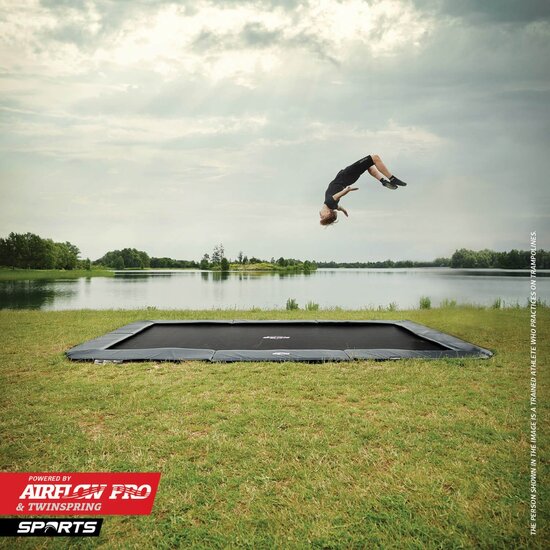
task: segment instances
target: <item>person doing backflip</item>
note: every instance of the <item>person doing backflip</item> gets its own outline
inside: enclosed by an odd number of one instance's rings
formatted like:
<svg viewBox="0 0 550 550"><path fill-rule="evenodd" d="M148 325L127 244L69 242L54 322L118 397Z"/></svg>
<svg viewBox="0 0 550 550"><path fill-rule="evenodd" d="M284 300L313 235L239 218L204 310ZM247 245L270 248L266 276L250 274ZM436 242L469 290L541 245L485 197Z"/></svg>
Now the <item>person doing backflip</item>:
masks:
<svg viewBox="0 0 550 550"><path fill-rule="evenodd" d="M337 211L343 212L347 218L348 214L345 208L338 205L341 198L350 192L359 189L356 187L351 187L366 170L385 187L394 190L401 186L406 186L407 184L390 173L388 169L377 154L373 154L365 157L338 172L336 176L329 184L325 194L325 200L320 212L320 221L321 225L327 226L335 222L337 218Z"/></svg>

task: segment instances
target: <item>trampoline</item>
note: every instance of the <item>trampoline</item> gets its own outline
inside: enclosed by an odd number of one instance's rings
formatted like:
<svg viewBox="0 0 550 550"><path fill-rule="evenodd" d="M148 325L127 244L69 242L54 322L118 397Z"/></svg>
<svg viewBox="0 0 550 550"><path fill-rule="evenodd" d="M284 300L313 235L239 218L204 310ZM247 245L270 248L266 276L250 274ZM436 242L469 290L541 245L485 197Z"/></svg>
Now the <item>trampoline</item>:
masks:
<svg viewBox="0 0 550 550"><path fill-rule="evenodd" d="M487 358L493 355L490 351L449 335L410 321L231 321L138 321L72 348L66 352L70 359L88 361L166 361L201 360L223 362L242 361L346 361L364 359L380 360L410 358L451 358L468 357Z"/></svg>

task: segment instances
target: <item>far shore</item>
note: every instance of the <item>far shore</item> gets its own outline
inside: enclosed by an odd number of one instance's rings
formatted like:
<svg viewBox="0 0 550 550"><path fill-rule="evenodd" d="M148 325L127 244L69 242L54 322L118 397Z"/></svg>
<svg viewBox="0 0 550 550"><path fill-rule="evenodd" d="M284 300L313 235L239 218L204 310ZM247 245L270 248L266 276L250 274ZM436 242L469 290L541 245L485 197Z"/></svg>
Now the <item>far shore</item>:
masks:
<svg viewBox="0 0 550 550"><path fill-rule="evenodd" d="M466 270L470 272L504 272L518 274L529 274L529 269L478 268L422 267L321 267L314 269L306 269L294 266L285 267L275 266L268 264L252 264L244 266L239 264L231 264L228 270L223 271L218 268L211 269L158 267L154 268L129 268L123 269L101 268L65 270L59 269L27 269L0 267L0 281L13 280L70 279L96 277L114 277L116 273L126 272L130 273L169 272L201 271L206 273L210 272L218 274L225 273L282 273L286 274L299 273L309 274L319 270L344 270L349 269L384 270L437 269L447 269L459 271ZM537 270L537 275L543 277L550 276L550 270Z"/></svg>

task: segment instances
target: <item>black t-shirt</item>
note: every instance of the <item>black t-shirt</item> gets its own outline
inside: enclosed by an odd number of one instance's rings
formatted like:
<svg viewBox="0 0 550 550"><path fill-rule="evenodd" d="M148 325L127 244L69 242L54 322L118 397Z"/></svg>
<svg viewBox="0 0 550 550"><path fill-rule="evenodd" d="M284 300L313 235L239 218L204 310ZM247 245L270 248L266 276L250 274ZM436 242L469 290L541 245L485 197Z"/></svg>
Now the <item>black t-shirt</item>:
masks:
<svg viewBox="0 0 550 550"><path fill-rule="evenodd" d="M339 171L334 179L329 184L325 194L325 199L324 203L331 209L337 209L338 207L339 200L334 200L333 196L341 191L346 187L355 183L360 176L370 167L374 164L374 163L370 154L349 166Z"/></svg>
<svg viewBox="0 0 550 550"><path fill-rule="evenodd" d="M324 203L331 209L337 209L338 207L339 200L334 200L332 196L343 190L347 185L346 183L342 183L337 181L338 175L329 185L326 191L325 195L325 199Z"/></svg>

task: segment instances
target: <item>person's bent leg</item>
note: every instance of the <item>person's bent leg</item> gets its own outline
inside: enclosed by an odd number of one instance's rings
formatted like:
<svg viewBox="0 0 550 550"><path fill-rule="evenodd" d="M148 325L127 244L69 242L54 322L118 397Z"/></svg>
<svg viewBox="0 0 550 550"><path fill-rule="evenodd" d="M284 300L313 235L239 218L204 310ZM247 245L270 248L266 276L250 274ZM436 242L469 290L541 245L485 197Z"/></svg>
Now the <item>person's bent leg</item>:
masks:
<svg viewBox="0 0 550 550"><path fill-rule="evenodd" d="M383 178L384 177L382 173L378 171L376 167L374 165L368 168L368 170L369 174L373 177L379 181L381 181Z"/></svg>
<svg viewBox="0 0 550 550"><path fill-rule="evenodd" d="M385 176L389 179L389 181L392 185L399 186L406 186L407 184L393 175L391 173L378 155L374 154L372 157L374 164L379 171Z"/></svg>
<svg viewBox="0 0 550 550"><path fill-rule="evenodd" d="M389 170L386 166L381 159L379 155L374 154L373 156L372 154L372 159L377 170L381 172L382 174L388 178L391 178L392 176L391 172Z"/></svg>

